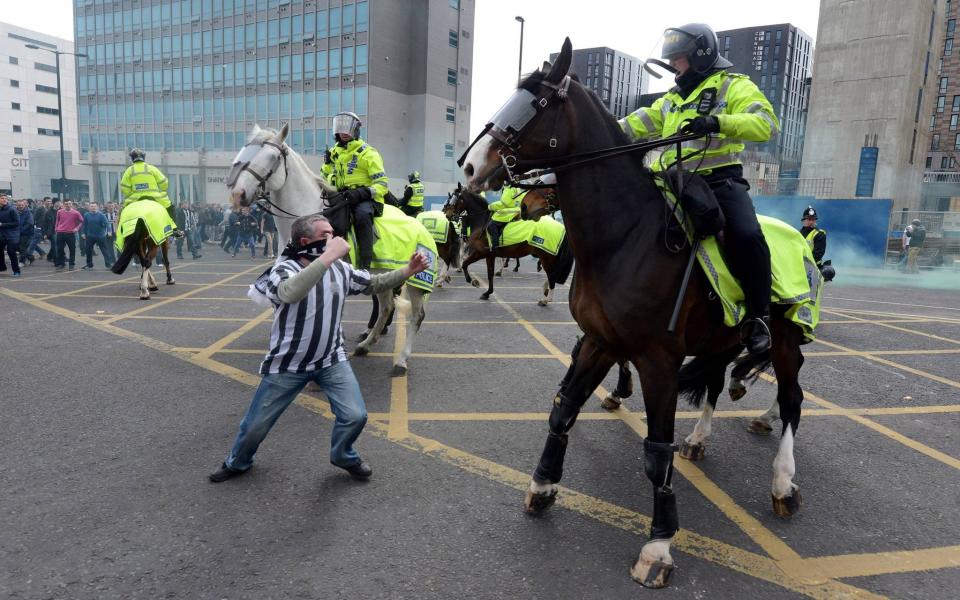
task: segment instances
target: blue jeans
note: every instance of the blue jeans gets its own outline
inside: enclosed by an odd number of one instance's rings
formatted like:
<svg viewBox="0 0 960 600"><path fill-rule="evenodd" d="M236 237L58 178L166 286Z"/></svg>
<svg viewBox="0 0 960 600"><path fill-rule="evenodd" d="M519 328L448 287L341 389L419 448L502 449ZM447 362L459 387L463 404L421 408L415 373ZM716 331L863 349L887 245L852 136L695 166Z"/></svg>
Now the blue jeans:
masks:
<svg viewBox="0 0 960 600"><path fill-rule="evenodd" d="M255 235L251 233L251 234L238 233L233 248L232 254L236 256L242 243L246 243L250 246L251 257L255 257L256 242L255 241Z"/></svg>
<svg viewBox="0 0 960 600"><path fill-rule="evenodd" d="M252 467L254 455L276 421L309 381L314 381L318 384L330 403L335 419L331 437L330 461L334 465L345 468L358 464L361 458L353 447L367 420L367 414L360 388L349 362L343 361L321 370L304 373L265 374L241 423L233 448L224 462L228 468L244 471Z"/></svg>

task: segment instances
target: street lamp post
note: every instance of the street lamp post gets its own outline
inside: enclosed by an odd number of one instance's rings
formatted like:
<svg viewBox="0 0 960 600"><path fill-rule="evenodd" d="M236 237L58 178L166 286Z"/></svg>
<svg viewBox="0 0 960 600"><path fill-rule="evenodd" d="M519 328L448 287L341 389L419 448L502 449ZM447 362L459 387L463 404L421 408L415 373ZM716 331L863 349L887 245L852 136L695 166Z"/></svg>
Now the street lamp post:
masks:
<svg viewBox="0 0 960 600"><path fill-rule="evenodd" d="M58 108L58 119L61 175L59 189L59 196L62 201L64 197L64 188L66 179L65 174L65 158L63 130L62 100L61 87L60 64L60 55L63 54L73 55L77 57L88 57L85 53L66 52L44 48L34 44L26 44L27 48L38 50L45 50L55 54L55 59L56 77Z"/></svg>
<svg viewBox="0 0 960 600"><path fill-rule="evenodd" d="M519 52L518 75L518 86L521 80L522 63L523 45L523 39L525 19L521 16L516 16L515 20L519 22L521 26L520 33L520 48Z"/></svg>

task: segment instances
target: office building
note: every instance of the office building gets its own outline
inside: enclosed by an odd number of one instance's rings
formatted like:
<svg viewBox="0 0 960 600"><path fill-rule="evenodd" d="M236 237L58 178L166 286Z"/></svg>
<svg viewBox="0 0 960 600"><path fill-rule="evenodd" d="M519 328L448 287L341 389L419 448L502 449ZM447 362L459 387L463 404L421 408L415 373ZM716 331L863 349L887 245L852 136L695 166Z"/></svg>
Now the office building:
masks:
<svg viewBox="0 0 960 600"><path fill-rule="evenodd" d="M51 196L51 180L60 179L58 104L55 56L48 50L73 51L73 42L5 23L0 23L0 137L0 191L21 198ZM70 165L72 157L77 156L78 138L74 57L67 55L61 57L61 72L64 148L67 154L68 177L78 177L78 171ZM26 48L27 43L42 49Z"/></svg>
<svg viewBox="0 0 960 600"><path fill-rule="evenodd" d="M626 116L640 107L640 95L646 93L648 86L648 76L643 70L643 61L632 56L608 47L598 47L574 50L570 72L576 74L583 85L594 91L611 113L618 119ZM554 53L550 55L550 62L555 61L558 54Z"/></svg>
<svg viewBox="0 0 960 600"><path fill-rule="evenodd" d="M932 0L822 0L802 163L801 178L824 178L832 180L833 195L840 197L892 198L897 211L919 209L924 164L932 138L929 128L929 118L937 101L936 89L938 56L945 31L944 3Z"/></svg>
<svg viewBox="0 0 960 600"><path fill-rule="evenodd" d="M168 174L173 200L226 202L224 182L231 161L255 123L276 128L282 123L290 123L288 143L318 171L324 150L333 142L329 127L333 114L352 110L364 120L363 137L381 151L394 193L400 194L410 170L422 172L428 196L442 196L456 180L455 158L468 144L475 0L413 0L406 2L343 0L142 0L134 3L115 0L74 0L77 48L93 58L79 65L80 152L94 169L92 193L98 200L117 199L117 181L128 163L127 150L137 146L147 151L147 159Z"/></svg>

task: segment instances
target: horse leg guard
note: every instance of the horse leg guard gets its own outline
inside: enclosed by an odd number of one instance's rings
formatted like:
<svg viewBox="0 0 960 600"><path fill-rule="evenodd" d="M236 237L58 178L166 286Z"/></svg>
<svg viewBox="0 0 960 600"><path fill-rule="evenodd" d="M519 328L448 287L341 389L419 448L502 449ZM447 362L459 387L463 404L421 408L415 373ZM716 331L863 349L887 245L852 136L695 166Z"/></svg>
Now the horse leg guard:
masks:
<svg viewBox="0 0 960 600"><path fill-rule="evenodd" d="M578 336L577 341L571 352L571 361L567 371L564 377L559 384L561 389L564 390L567 386L572 376L575 369L577 358L583 343L583 337Z"/></svg>
<svg viewBox="0 0 960 600"><path fill-rule="evenodd" d="M631 577L645 587L654 588L662 588L667 586L675 565L669 551L671 539L679 528L675 496L670 486L672 475L673 444L644 441L645 457L645 473L654 485L654 513L651 528L651 539L643 548L638 559L630 571Z"/></svg>
<svg viewBox="0 0 960 600"><path fill-rule="evenodd" d="M539 482L557 483L562 479L563 463L568 441L568 432L576 422L582 403L577 403L566 397L562 389L555 398L549 421L550 431L539 463L534 474L534 479Z"/></svg>

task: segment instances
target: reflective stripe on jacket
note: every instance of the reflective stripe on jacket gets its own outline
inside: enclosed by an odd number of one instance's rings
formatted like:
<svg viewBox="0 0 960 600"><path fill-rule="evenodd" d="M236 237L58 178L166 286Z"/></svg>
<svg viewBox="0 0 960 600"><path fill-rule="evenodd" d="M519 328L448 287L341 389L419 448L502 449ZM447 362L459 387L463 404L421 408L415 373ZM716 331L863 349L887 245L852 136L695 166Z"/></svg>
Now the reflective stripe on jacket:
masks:
<svg viewBox="0 0 960 600"><path fill-rule="evenodd" d="M765 142L779 131L780 125L770 103L756 85L745 75L728 73L722 70L709 76L686 98L681 97L677 87L673 88L647 108L641 108L620 121L621 126L632 141L651 141L677 134L684 123L701 115L697 111L703 92L708 89L716 89L716 99L709 114L717 117L720 127L720 134L712 134L708 148L706 138L683 142L682 147L685 168L703 171L740 163L739 154L744 148L744 141ZM676 161L676 145L664 147L663 156L652 165L655 172L669 167Z"/></svg>
<svg viewBox="0 0 960 600"><path fill-rule="evenodd" d="M412 195L410 199L407 203L408 206L413 207L422 207L424 202L424 185L418 181L408 184L408 186L412 191Z"/></svg>
<svg viewBox="0 0 960 600"><path fill-rule="evenodd" d="M330 160L322 168L322 172L329 182L339 190L352 189L362 187L372 188L373 198L376 202L384 203L384 196L388 191L388 181L380 154L376 149L359 138L350 142L344 147L336 145L330 149Z"/></svg>
<svg viewBox="0 0 960 600"><path fill-rule="evenodd" d="M152 199L166 207L170 207L170 202L167 196L168 181L166 177L158 168L143 161L136 161L126 169L120 181L120 189L125 201L132 201L147 198Z"/></svg>

